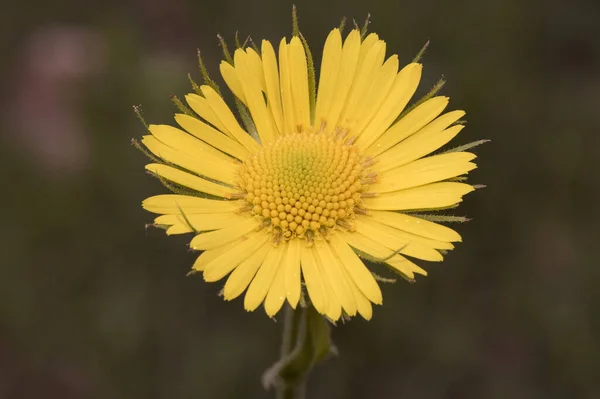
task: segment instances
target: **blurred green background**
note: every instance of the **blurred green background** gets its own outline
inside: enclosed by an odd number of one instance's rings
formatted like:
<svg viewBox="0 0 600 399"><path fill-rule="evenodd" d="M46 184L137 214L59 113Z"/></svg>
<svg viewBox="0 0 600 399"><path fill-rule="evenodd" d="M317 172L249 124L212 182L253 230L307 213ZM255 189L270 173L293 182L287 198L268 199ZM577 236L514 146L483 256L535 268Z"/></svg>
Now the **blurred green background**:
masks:
<svg viewBox="0 0 600 399"><path fill-rule="evenodd" d="M278 356L281 323L270 321L261 311L246 314L240 300L227 304L217 296L221 284L205 285L199 277L186 277L195 255L185 251L188 237L166 238L162 231L143 228L153 218L139 207L143 198L166 191L144 172L145 159L129 142L144 133L131 108L141 103L149 123L172 123L173 108L168 95L188 93L187 72L198 78L195 48L200 47L215 78L220 57L216 33L233 42L234 33L277 41L291 31L290 1L111 0L93 3L71 0L10 2L3 7L0 40L3 61L0 65L1 102L0 163L2 224L0 246L0 398L268 398L258 379ZM384 286L385 307L377 307L370 323L359 318L335 328L333 335L341 354L320 366L310 379L309 398L600 398L600 278L598 236L600 225L598 162L600 155L600 5L593 1L365 1L298 2L300 25L318 59L326 34L345 16L362 22L369 11L372 15L371 29L388 42L388 54L396 53L407 64L429 38L432 43L425 57L423 93L443 74L449 80L442 93L451 97L451 109L466 109L469 124L454 144L489 138L493 142L477 149L479 169L473 172L471 181L489 186L469 196L456 214L473 216L471 223L457 226L465 241L441 264L427 264L430 276L412 285L402 282Z"/></svg>

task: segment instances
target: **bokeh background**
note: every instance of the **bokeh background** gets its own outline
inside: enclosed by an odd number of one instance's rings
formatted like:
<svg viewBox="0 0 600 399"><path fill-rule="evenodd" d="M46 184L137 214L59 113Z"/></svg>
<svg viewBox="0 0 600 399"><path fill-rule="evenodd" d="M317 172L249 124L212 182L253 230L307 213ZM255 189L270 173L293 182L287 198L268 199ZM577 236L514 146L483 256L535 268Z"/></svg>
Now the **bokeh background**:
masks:
<svg viewBox="0 0 600 399"><path fill-rule="evenodd" d="M290 1L192 0L10 1L2 7L0 82L0 202L2 211L0 237L0 398L270 398L258 381L263 371L278 357L281 324L267 319L262 312L246 313L240 301L225 303L216 295L222 286L185 276L195 256L185 250L188 237L166 238L162 231L144 227L153 218L140 208L141 199L164 191L161 185L144 173L145 158L129 142L145 132L131 108L140 103L149 123L171 123L173 108L168 96L188 92L187 72L199 80L195 48L200 47L215 78L220 55L216 33L232 42L235 34L276 40L291 33ZM409 62L427 40L432 40L426 56L422 94L443 74L449 80L442 93L451 96L451 109L467 109L469 125L458 138L459 144L486 137L493 142L477 149L479 169L472 173L472 181L489 186L468 196L456 214L474 217L470 223L458 226L464 241L443 263L426 265L431 275L411 285L402 281L384 287L385 306L376 309L372 322L357 319L334 329L333 336L341 354L318 367L309 382L309 398L600 398L600 250L598 244L600 221L598 163L600 155L600 6L595 1L373 1L298 2L301 28L318 58L326 35L344 16L362 22L369 11L372 15L371 30L379 33L403 62Z"/></svg>

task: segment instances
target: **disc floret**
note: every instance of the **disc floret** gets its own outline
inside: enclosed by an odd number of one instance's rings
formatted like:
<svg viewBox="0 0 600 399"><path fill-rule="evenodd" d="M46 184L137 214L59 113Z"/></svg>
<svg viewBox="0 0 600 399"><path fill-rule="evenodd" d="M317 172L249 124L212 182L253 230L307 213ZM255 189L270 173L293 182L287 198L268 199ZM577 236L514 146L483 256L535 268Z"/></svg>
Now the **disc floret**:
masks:
<svg viewBox="0 0 600 399"><path fill-rule="evenodd" d="M272 232L274 243L295 238L306 239L310 244L317 236L326 236L330 229L341 228L348 230L354 230L354 216L356 208L360 213L361 201L361 194L365 189L366 184L373 181L375 174L366 170L363 160L356 146L341 137L325 133L296 133L282 136L250 157L240 168L240 190L255 216L263 219L263 224Z"/></svg>

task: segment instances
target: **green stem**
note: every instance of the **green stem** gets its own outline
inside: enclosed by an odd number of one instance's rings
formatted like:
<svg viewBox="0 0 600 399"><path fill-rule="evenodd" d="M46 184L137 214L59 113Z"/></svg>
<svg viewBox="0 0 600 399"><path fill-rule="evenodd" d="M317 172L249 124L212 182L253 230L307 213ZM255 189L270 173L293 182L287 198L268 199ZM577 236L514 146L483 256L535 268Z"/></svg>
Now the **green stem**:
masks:
<svg viewBox="0 0 600 399"><path fill-rule="evenodd" d="M280 359L263 373L262 382L265 389L276 388L276 399L304 399L306 394L306 385L308 376L313 367L329 355L337 352L331 341L329 323L309 302L306 307L299 306L295 310L286 304L284 319L283 336Z"/></svg>
<svg viewBox="0 0 600 399"><path fill-rule="evenodd" d="M295 310L286 304L285 311L281 352L281 360L287 358L296 346L300 330L304 323L305 309L299 306ZM306 388L306 377L298 379L292 379L283 377L281 385L277 386L276 395L276 399L304 399Z"/></svg>

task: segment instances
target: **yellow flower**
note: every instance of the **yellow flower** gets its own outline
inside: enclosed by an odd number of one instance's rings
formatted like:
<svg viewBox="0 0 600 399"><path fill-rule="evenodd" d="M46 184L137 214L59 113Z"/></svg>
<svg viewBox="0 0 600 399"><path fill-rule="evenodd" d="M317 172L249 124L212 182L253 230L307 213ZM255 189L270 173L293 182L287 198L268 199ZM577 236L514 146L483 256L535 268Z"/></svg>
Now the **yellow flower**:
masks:
<svg viewBox="0 0 600 399"><path fill-rule="evenodd" d="M475 188L455 178L475 169L473 153L454 151L427 156L453 139L464 126L457 122L465 114L462 110L443 113L448 104L448 97L432 97L403 113L420 80L422 65L413 62L400 69L396 54L385 59L386 45L375 33L362 38L358 30L351 31L343 41L339 28L332 31L326 39L316 97L311 63L303 38L282 39L277 54L270 41L263 41L260 49L237 49L232 60L222 62L220 68L223 79L251 118L245 130L211 81L186 97L187 104L197 115L175 114L175 119L180 128L152 124L142 142L158 161L145 166L147 170L175 187L184 188L189 194L158 195L145 200L142 207L159 215L154 222L167 229L167 234L196 233L189 246L201 252L193 266L209 283L227 278L222 294L229 301L245 292L244 307L251 312L263 303L268 316L276 315L286 299L293 308L297 307L304 288L316 310L333 320L358 313L368 320L372 315L372 304L382 304L382 294L377 281L358 255L384 262L410 280L426 272L406 257L436 262L462 238L452 229L405 212L453 207Z"/></svg>

